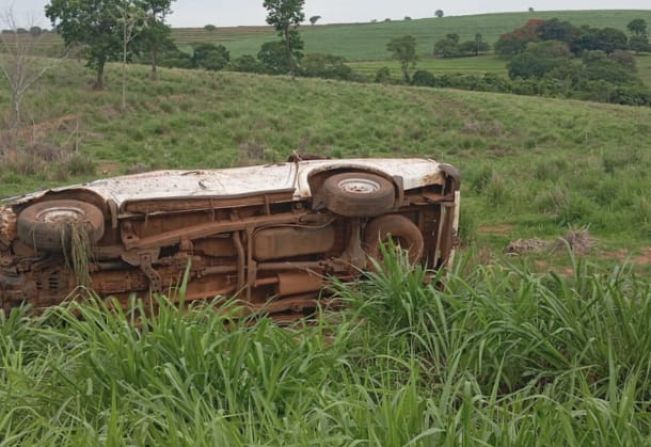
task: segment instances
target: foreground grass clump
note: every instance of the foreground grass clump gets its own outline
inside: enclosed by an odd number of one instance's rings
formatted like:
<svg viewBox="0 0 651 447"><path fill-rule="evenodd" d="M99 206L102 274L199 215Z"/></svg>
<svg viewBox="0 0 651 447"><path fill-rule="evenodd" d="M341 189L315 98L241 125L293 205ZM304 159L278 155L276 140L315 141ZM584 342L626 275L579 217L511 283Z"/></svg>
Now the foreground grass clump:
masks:
<svg viewBox="0 0 651 447"><path fill-rule="evenodd" d="M164 303L158 316L133 322L140 309L137 304L130 313L111 313L98 303L57 309L43 317L29 318L21 310L4 319L0 328L0 435L4 445L325 445L429 446L434 445L583 445L588 446L649 445L651 373L651 291L648 284L621 270L606 275L578 265L576 278L539 277L517 267L482 267L465 274L463 266L450 276L445 290L423 285L424 271L408 271L401 259L389 256L384 273L371 275L366 282L334 288L349 305L345 313L322 317L316 324L283 329L266 320L236 322L209 307L180 312Z"/></svg>

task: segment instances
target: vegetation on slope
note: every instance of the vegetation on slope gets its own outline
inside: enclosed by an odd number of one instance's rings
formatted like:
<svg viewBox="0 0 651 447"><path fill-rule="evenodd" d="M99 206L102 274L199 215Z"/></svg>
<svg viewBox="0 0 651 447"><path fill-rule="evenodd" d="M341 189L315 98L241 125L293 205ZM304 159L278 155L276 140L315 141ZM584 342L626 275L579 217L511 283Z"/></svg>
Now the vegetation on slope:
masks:
<svg viewBox="0 0 651 447"><path fill-rule="evenodd" d="M450 276L445 292L423 284L423 271L409 271L398 257L388 256L386 272L372 276L368 282L336 289L349 308L342 314L322 318L315 324L284 329L269 321L231 321L228 312L217 313L210 307L183 313L164 303L156 317L145 317L141 303L127 313L111 312L103 305L71 305L38 318L26 318L22 311L0 319L0 435L4 445L132 445L225 446L266 445L290 446L379 445L388 447L445 445L590 446L649 446L649 401L651 378L651 347L648 321L651 316L651 297L648 286L625 273L599 274L581 266L575 278L537 277L517 268L484 267Z"/></svg>
<svg viewBox="0 0 651 447"><path fill-rule="evenodd" d="M515 226L499 242L509 237L556 236L565 232L569 226L589 225L593 233L614 244L642 247L651 232L651 206L646 193L651 185L648 173L651 162L651 109L503 95L301 79L163 69L159 83L149 81L147 67L131 66L128 109L122 113L117 67L109 66L110 88L103 92L92 91L86 82L92 78L82 67L73 63L54 70L27 101L26 109L35 125L25 128L23 138L36 139L24 155L0 165L0 194L7 195L93 177L155 168L219 168L284 160L294 150L338 157L392 157L425 156L457 164L464 174L465 222L480 225L510 224ZM73 155L71 165L55 162ZM1 95L0 105L7 104L8 97ZM98 169L89 170L89 159Z"/></svg>

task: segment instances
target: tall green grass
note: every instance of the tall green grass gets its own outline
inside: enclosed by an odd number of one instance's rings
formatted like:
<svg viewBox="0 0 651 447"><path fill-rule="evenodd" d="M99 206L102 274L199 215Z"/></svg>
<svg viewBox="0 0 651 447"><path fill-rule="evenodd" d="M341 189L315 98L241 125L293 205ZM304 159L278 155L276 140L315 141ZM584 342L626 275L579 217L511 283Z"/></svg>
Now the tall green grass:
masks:
<svg viewBox="0 0 651 447"><path fill-rule="evenodd" d="M523 265L477 267L462 261L446 280L445 288L425 284L426 271L409 269L401 256L386 256L384 269L351 286L333 285L334 291L348 304L343 314L324 314L312 324L281 328L267 319L240 321L232 319L232 305L219 313L209 306L180 311L163 301L156 317L147 317L146 307L136 302L129 312L109 311L103 303L72 305L32 318L23 311L15 311L0 324L0 444L5 445L110 445L433 446L483 445L518 446L625 446L650 444L651 304L650 286L624 268L608 273L577 264L575 277L536 276Z"/></svg>

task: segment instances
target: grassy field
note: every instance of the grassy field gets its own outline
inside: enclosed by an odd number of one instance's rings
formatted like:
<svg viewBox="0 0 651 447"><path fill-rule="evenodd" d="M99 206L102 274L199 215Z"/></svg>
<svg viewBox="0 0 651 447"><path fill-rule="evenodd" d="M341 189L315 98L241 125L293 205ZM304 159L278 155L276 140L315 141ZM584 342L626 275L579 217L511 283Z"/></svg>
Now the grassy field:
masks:
<svg viewBox="0 0 651 447"><path fill-rule="evenodd" d="M635 18L642 18L651 23L651 10L614 10L612 11L566 11L507 13L446 17L441 19L433 18L405 21L314 26L304 26L302 31L308 53L330 53L346 57L352 61L377 61L387 59L386 44L393 37L411 34L417 38L419 54L424 58L431 55L434 42L449 33L458 33L462 39L472 39L476 33L481 33L487 42L494 43L501 34L512 30L532 18L550 19L556 17L563 20L567 20L579 26L586 25L601 27L613 27L626 30L626 25ZM185 28L175 29L173 35L178 45L184 47L197 42L206 42L224 44L234 57L245 54L256 55L264 42L276 39L275 33L269 27L237 27L235 28L219 28L214 31L207 31L201 28L193 29ZM51 47L59 41L55 34L50 34L41 41L42 47Z"/></svg>
<svg viewBox="0 0 651 447"><path fill-rule="evenodd" d="M130 99L127 111L121 111L118 66L109 67L109 90L95 93L87 86L93 75L75 63L60 67L28 98L26 118L36 124L24 129L24 137L36 138L36 150L0 167L0 194L6 195L103 175L159 168L218 168L283 160L294 150L340 157L379 157L426 156L456 164L464 171L465 223L469 237L476 235L476 227L501 228L478 237L501 250L509 240L520 237L557 237L573 226L588 226L606 251L629 249L642 256L651 230L651 204L645 192L651 187L648 171L651 164L651 109L528 97L300 79L165 69L160 82L152 84L147 78L147 67L131 67ZM0 104L7 104L6 93L1 93ZM613 260L626 256L616 251Z"/></svg>

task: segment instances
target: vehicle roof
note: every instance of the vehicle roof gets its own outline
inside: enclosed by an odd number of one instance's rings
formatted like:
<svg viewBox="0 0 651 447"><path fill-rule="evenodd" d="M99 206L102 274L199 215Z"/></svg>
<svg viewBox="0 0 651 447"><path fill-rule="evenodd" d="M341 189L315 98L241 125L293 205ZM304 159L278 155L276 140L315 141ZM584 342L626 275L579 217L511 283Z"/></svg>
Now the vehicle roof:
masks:
<svg viewBox="0 0 651 447"><path fill-rule="evenodd" d="M10 205L23 204L39 198L50 192L59 192L73 190L84 190L92 192L106 200L112 200L120 207L127 202L162 199L214 197L219 198L247 196L265 192L291 192L295 200L310 198L312 194L308 180L313 174L329 170L347 169L368 171L391 177L401 177L404 189L409 190L435 184L444 184L445 178L438 162L427 159L350 159L346 160L321 160L281 163L231 169L186 171L180 170L166 170L99 180L84 184L38 192L5 200Z"/></svg>

